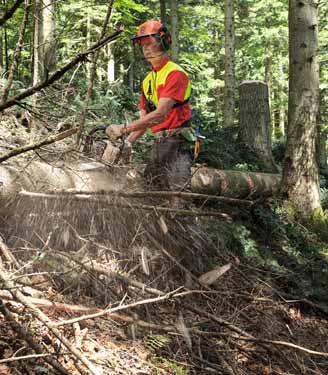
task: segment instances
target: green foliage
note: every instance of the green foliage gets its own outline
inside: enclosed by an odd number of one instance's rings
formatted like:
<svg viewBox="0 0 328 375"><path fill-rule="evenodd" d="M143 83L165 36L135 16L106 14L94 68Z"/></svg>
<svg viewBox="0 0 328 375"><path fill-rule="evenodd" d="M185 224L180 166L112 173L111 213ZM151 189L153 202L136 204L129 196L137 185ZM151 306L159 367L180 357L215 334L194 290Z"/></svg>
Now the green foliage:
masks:
<svg viewBox="0 0 328 375"><path fill-rule="evenodd" d="M202 163L207 163L209 166L220 169L259 171L265 171L266 167L258 158L253 151L248 148L238 139L238 127L228 128L223 128L212 130L206 123L202 132L207 138L201 143L201 152L197 162Z"/></svg>

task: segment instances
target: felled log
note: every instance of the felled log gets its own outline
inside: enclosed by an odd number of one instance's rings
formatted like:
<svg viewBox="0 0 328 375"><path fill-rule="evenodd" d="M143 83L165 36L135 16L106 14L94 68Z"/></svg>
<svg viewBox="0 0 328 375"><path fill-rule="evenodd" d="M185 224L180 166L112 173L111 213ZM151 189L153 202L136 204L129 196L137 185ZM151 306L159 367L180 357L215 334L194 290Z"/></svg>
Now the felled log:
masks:
<svg viewBox="0 0 328 375"><path fill-rule="evenodd" d="M77 162L54 166L40 161L30 163L26 167L16 164L0 164L0 190L3 197L23 190L32 192L63 191L104 192L121 191L128 192L143 191L147 189L142 178L142 169L138 170L128 166L110 167L97 162ZM252 198L262 196L272 196L278 192L281 178L278 174L218 170L210 168L193 168L193 175L191 181L191 192L235 198Z"/></svg>
<svg viewBox="0 0 328 375"><path fill-rule="evenodd" d="M280 187L281 177L280 175L276 174L253 172L231 171L227 170L218 170L210 168L200 168L194 174L192 180L192 192L211 195L211 194L234 198L251 198L272 196L278 193Z"/></svg>

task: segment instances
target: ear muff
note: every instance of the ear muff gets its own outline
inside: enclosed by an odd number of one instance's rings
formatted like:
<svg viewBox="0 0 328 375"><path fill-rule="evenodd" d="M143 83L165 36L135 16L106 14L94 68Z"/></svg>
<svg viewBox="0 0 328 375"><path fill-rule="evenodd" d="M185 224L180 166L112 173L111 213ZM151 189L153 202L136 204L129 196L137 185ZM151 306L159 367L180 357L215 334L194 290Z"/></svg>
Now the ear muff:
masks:
<svg viewBox="0 0 328 375"><path fill-rule="evenodd" d="M169 49L172 42L171 36L169 32L168 31L167 27L164 24L159 30L158 32L160 40L161 45L162 45L164 50L166 51Z"/></svg>

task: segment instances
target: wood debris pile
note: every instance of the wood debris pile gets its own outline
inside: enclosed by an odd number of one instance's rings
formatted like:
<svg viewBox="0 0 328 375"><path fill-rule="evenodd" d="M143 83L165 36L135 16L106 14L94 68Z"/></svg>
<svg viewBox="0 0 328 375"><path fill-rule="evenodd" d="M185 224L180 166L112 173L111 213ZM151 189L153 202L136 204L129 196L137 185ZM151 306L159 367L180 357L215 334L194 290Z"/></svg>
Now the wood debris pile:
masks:
<svg viewBox="0 0 328 375"><path fill-rule="evenodd" d="M284 373L325 374L328 368L327 314L324 309L306 300L292 300L277 289L269 271L235 253L231 254L219 240L211 239L201 228L207 219L182 218L171 213L155 212L144 213L135 208L122 207L122 199L116 205L99 219L94 219L104 202L97 206L84 206L90 220L82 226L68 218L52 227L43 212L38 213L48 224L42 227L37 219L30 223L28 239L21 237L13 229L5 231L1 243L0 286L0 364L2 373L118 374L273 374ZM27 225L28 218L21 217L22 228Z"/></svg>

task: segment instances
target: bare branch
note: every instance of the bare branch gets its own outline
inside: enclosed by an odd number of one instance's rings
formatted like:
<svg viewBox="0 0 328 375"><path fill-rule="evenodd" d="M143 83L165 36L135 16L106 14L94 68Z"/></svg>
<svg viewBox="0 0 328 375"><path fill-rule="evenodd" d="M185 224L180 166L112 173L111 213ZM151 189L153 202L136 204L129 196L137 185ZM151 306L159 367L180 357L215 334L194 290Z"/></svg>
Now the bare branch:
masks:
<svg viewBox="0 0 328 375"><path fill-rule="evenodd" d="M16 0L15 4L10 8L1 16L0 21L0 27L4 25L14 14L15 12L23 2L25 0Z"/></svg>
<svg viewBox="0 0 328 375"><path fill-rule="evenodd" d="M19 155L28 151L35 150L43 146L51 144L64 139L74 134L78 131L78 128L73 128L58 134L53 135L35 143L26 145L19 148L14 149L5 154L1 156L0 157L0 163L7 160L12 157Z"/></svg>
<svg viewBox="0 0 328 375"><path fill-rule="evenodd" d="M80 53L69 62L66 65L49 76L48 80L46 80L27 89L21 93L9 99L6 103L0 104L0 112L7 108L11 107L15 105L20 101L36 93L49 86L60 79L67 72L80 62L85 61L86 57L90 54L96 51L100 48L112 41L116 40L123 30L123 27L114 33L102 39L85 51Z"/></svg>

